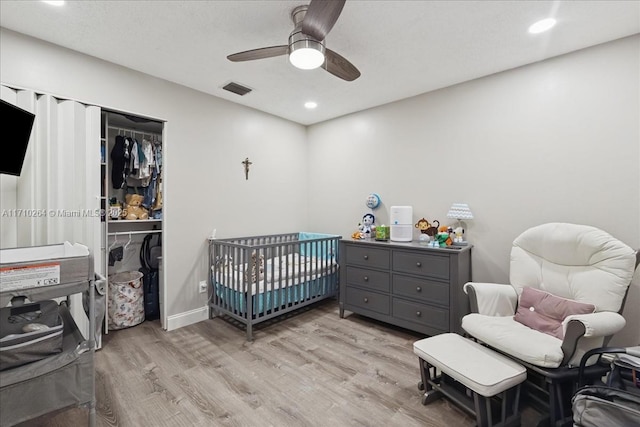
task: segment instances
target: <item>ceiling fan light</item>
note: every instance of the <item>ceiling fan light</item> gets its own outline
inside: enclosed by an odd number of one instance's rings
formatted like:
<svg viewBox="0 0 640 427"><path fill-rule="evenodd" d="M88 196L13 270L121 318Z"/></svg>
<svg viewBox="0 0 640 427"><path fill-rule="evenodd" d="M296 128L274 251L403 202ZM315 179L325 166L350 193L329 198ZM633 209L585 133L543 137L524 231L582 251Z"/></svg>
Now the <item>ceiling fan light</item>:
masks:
<svg viewBox="0 0 640 427"><path fill-rule="evenodd" d="M302 38L294 36L289 46L290 51L289 58L291 64L300 69L308 70L318 68L324 63L325 59L324 53L325 49L324 45L320 42L303 36ZM298 35L302 35L300 32Z"/></svg>
<svg viewBox="0 0 640 427"><path fill-rule="evenodd" d="M289 59L292 65L300 69L307 70L314 69L320 67L324 61L324 55L319 51L315 49L311 48L303 48L294 51L290 54Z"/></svg>

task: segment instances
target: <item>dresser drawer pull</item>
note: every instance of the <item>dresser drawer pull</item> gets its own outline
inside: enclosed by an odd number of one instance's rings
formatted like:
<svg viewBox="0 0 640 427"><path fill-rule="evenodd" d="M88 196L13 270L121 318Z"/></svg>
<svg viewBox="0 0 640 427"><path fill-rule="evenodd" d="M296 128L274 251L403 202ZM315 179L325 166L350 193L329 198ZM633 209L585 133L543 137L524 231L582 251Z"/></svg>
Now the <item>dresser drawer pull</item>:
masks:
<svg viewBox="0 0 640 427"><path fill-rule="evenodd" d="M421 315L421 311L417 311L416 314L417 317L420 317Z"/></svg>
<svg viewBox="0 0 640 427"><path fill-rule="evenodd" d="M366 297L364 297L363 300L365 303L368 303L368 298Z"/></svg>
<svg viewBox="0 0 640 427"><path fill-rule="evenodd" d="M364 276L363 279L365 282L368 282L369 280L368 276Z"/></svg>
<svg viewBox="0 0 640 427"><path fill-rule="evenodd" d="M369 256L368 258L368 255L365 255L363 256L364 260L368 260Z"/></svg>
<svg viewBox="0 0 640 427"><path fill-rule="evenodd" d="M417 286L416 288L416 292L421 292L421 290L422 290L420 286Z"/></svg>
<svg viewBox="0 0 640 427"><path fill-rule="evenodd" d="M419 267L421 267L421 262L416 262L416 266Z"/></svg>

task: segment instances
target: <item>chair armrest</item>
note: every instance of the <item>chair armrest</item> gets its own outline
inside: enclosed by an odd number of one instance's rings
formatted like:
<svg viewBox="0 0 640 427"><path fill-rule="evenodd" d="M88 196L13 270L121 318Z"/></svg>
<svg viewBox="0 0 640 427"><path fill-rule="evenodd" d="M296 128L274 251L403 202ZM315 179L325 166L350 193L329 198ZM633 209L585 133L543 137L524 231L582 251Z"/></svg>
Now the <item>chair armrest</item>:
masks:
<svg viewBox="0 0 640 427"><path fill-rule="evenodd" d="M620 314L613 312L600 312L580 315L571 315L566 317L563 322L564 339L562 345L564 356L562 364L569 364L574 358L581 338L605 338L610 336L621 330L625 326L626 322L624 318ZM595 359L587 363L591 364L595 362ZM579 353L578 356L583 357Z"/></svg>
<svg viewBox="0 0 640 427"><path fill-rule="evenodd" d="M584 337L604 337L612 335L624 328L626 322L623 316L615 312L605 312L607 311L587 314L573 315L567 316L563 322L563 329L566 335L568 323L574 321L580 322L585 328Z"/></svg>
<svg viewBox="0 0 640 427"><path fill-rule="evenodd" d="M464 285L463 289L469 296L471 311L479 314L495 316L513 316L516 310L518 297L517 291L510 285L490 283L469 282Z"/></svg>

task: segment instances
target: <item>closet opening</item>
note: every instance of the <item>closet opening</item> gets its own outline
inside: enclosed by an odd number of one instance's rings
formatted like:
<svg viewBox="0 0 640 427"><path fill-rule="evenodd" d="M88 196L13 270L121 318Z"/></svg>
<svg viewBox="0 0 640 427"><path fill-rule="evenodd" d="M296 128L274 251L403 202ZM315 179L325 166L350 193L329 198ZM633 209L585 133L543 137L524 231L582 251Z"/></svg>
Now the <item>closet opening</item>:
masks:
<svg viewBox="0 0 640 427"><path fill-rule="evenodd" d="M101 144L100 148L101 178L102 238L100 271L109 278L104 292L105 312L104 332L135 326L145 321L160 321L162 327L166 329L164 307L162 244L164 198L163 193L163 169L164 121L121 112L102 109L101 114Z"/></svg>

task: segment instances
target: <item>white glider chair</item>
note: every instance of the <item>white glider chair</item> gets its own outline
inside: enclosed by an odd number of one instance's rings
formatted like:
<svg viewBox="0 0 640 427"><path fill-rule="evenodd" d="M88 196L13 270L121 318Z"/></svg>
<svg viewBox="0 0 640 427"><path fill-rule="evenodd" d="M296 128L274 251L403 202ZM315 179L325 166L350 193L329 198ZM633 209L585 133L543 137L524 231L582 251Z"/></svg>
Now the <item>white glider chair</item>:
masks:
<svg viewBox="0 0 640 427"><path fill-rule="evenodd" d="M534 227L526 231L514 240L511 252L510 271L510 285L472 282L465 284L464 289L469 296L472 313L462 317L462 327L471 337L516 360L528 369L528 400L548 413L549 426L563 426L571 420L571 398L576 388L579 364L584 353L594 348L605 346L613 334L621 330L627 324L621 314L631 280L639 260L638 253L628 246L600 229L588 226L564 223L550 223ZM602 375L608 368L593 363L585 372L592 380Z"/></svg>

